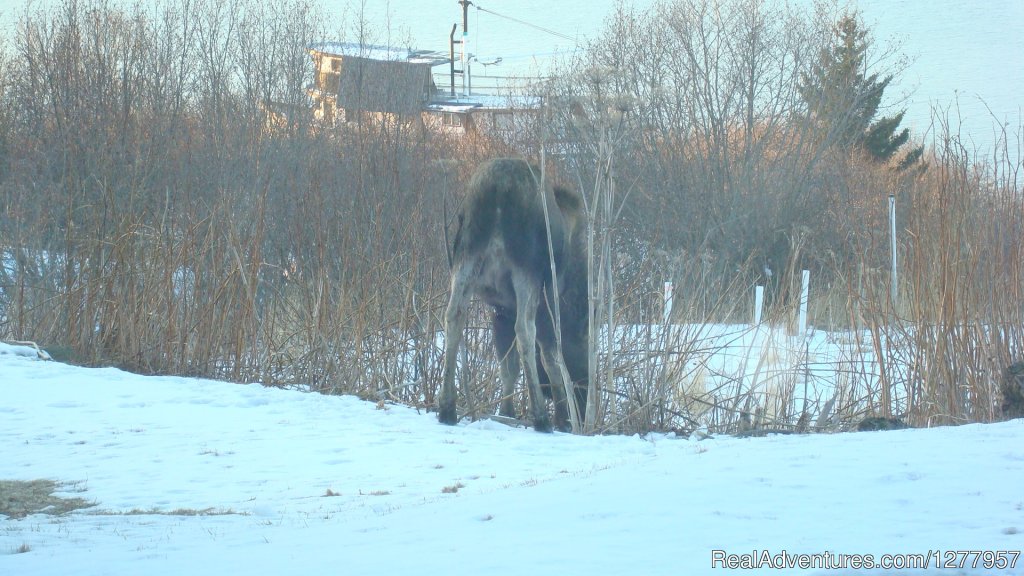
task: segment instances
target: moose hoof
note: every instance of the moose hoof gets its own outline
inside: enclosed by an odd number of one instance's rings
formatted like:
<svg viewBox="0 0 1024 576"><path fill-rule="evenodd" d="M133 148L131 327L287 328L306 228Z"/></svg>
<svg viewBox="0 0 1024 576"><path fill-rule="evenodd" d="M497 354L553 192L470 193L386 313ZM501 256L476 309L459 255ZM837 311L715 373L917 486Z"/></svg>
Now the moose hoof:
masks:
<svg viewBox="0 0 1024 576"><path fill-rule="evenodd" d="M442 407L438 413L438 421L443 424L448 425L453 425L457 424L458 420L455 408L453 407Z"/></svg>
<svg viewBox="0 0 1024 576"><path fill-rule="evenodd" d="M534 422L534 427L535 431L543 433L552 433L552 428L550 420L551 419L545 418L541 419L536 419Z"/></svg>

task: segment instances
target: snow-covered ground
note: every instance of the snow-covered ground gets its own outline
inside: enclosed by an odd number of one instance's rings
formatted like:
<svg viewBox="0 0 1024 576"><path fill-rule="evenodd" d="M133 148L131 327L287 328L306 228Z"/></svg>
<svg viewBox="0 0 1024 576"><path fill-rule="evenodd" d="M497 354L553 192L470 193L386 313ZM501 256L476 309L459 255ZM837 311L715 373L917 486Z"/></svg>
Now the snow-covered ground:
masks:
<svg viewBox="0 0 1024 576"><path fill-rule="evenodd" d="M0 480L51 479L65 483L66 496L93 500L96 506L61 516L36 514L18 520L0 516L0 575L84 574L318 574L580 574L716 574L754 560L816 562L822 567L803 570L760 568L762 573L857 574L1024 574L1024 465L1024 422L882 432L694 440L671 437L580 437L564 434L544 435L487 421L446 427L414 409L263 387L175 377L143 377L112 369L87 369L36 360L30 349L0 345ZM880 564L884 554L931 554L929 570L830 570L829 563L851 565L863 555ZM948 560L965 568L935 569Z"/></svg>

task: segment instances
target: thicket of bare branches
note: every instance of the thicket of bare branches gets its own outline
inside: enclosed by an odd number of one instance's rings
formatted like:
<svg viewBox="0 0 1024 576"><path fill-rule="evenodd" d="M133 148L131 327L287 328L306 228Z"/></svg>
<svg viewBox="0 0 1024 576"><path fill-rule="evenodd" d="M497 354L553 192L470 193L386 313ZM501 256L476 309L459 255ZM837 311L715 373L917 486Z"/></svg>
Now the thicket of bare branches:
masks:
<svg viewBox="0 0 1024 576"><path fill-rule="evenodd" d="M752 284L767 284L770 322L785 325L792 334L801 270L811 270L815 285L810 306L812 322L830 330L868 330L869 341L851 348L851 356L867 350L872 360L829 384L838 390L833 398L814 398L813 414L851 422L867 415L898 416L916 424L996 419L997 389L1002 370L1022 355L1021 253L1019 231L1024 195L1016 175L1022 159L1005 154L1014 148L997 141L994 158L979 157L938 117L928 158L908 169L895 162L879 162L843 142L869 94L849 95L828 118L813 118L806 101L808 72L836 33L836 23L850 15L836 4L822 3L810 8L746 1L673 0L643 12L623 3L583 57L568 64L554 90L563 121L555 131L568 136L568 168L593 200L610 188L625 192L614 209L596 214L593 223L615 248L615 255L594 254L615 266L617 322L657 323L661 308L661 280L675 282L676 320L690 326L751 319ZM712 339L696 327L676 333L656 329L615 344L619 358L601 350L603 379L615 371L606 423L632 429L711 420L721 427L739 427L772 404L790 405L760 423L794 427L802 413L793 410L794 387L811 377L805 352L799 349L783 389L767 393L734 374L707 374L701 362ZM890 301L888 195L899 201L899 299ZM864 74L898 75L904 65L895 47L872 45ZM696 389L690 383L705 376L737 384L727 391ZM608 295L595 293L600 311Z"/></svg>
<svg viewBox="0 0 1024 576"><path fill-rule="evenodd" d="M313 71L307 46L337 36L315 4L253 0L206 0L129 6L102 0L66 0L50 12L24 12L0 66L0 337L36 341L76 362L117 365L143 372L210 376L431 405L439 379L439 313L447 298L446 226L457 208L462 184L479 160L498 155L545 156L549 175L582 190L591 216L596 384L603 399L590 419L598 430L735 429L760 425L806 429L810 413L828 430L870 414L902 416L916 424L996 419L996 384L1004 367L1024 356L1024 200L1017 156L981 157L940 117L922 169L900 171L833 146L838 128L808 121L799 86L840 12L831 4L810 12L751 0L675 0L641 13L622 6L580 61L570 63L546 91L545 110L503 138L449 138L390 117L369 117L331 130L313 123L306 94ZM812 362L804 348L765 350L753 371L724 373L709 362L722 340L710 334L712 324L749 321L753 283L769 284L768 324L789 324L801 269L812 269L811 323L853 335L848 362L834 371L833 396L806 398ZM500 393L488 336L473 330L462 370L464 414L491 414ZM889 299L887 195L896 194L900 207L898 300ZM662 328L662 284L675 282L674 329ZM359 19L339 34L348 40L378 41ZM900 63L880 53L880 72L898 72ZM790 363L769 375L769 352Z"/></svg>
<svg viewBox="0 0 1024 576"><path fill-rule="evenodd" d="M441 193L457 184L445 181L443 142L428 148L406 123L369 120L344 132L327 132L312 124L306 92L313 74L307 47L325 36L322 14L309 4L214 0L127 7L99 1L62 3L54 13L27 12L18 23L14 54L4 54L2 198L2 333L9 338L37 340L82 363L110 363L145 372L190 374L277 383L307 383L318 389L357 392L413 385L400 396L408 402L423 398L424 371L433 369L433 361L403 362L415 349L429 354L436 325L432 313L444 288Z"/></svg>

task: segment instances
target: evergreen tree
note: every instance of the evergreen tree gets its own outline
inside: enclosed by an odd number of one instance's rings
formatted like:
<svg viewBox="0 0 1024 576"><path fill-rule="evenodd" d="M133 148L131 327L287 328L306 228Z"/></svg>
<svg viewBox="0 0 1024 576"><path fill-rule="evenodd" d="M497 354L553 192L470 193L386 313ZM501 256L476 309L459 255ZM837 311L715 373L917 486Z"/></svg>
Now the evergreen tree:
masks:
<svg viewBox="0 0 1024 576"><path fill-rule="evenodd" d="M810 118L828 131L837 146L844 150L861 149L878 162L889 161L909 140L909 129L898 130L905 112L875 120L885 90L893 78L892 74L881 78L876 74L867 74L866 56L871 45L867 30L860 24L857 14L847 14L835 24L833 42L822 49L818 60L803 77L799 88L801 96L807 104ZM908 152L899 163L899 170L911 165L919 159L923 150L918 148Z"/></svg>

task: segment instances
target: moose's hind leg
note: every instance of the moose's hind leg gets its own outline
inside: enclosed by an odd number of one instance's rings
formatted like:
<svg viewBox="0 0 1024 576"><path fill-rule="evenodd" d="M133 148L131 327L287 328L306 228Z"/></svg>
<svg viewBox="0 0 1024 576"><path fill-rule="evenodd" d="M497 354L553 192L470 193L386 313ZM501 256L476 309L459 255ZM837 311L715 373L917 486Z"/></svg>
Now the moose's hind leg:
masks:
<svg viewBox="0 0 1024 576"><path fill-rule="evenodd" d="M504 417L515 418L515 412L513 402L515 387L521 368L521 364L518 349L516 345L515 318L502 309L495 309L492 327L493 338L497 356L499 360L499 369L502 386L502 395L500 403L499 414Z"/></svg>
<svg viewBox="0 0 1024 576"><path fill-rule="evenodd" d="M515 328L516 340L527 386L535 431L541 432L551 432L551 422L547 407L540 387L537 365L536 342L536 327L535 318L540 291L540 287L523 274L513 279L516 297L516 315Z"/></svg>
<svg viewBox="0 0 1024 576"><path fill-rule="evenodd" d="M561 360L558 355L555 343L541 343L541 355L543 367L548 377L555 414L555 426L560 431L571 433L572 429L566 396L563 375L561 368Z"/></svg>
<svg viewBox="0 0 1024 576"><path fill-rule="evenodd" d="M450 299L445 316L445 345L443 378L438 407L438 420L443 424L453 425L458 422L456 403L456 391L454 382L457 363L457 357L467 320L470 292L470 266L462 266L453 274Z"/></svg>

